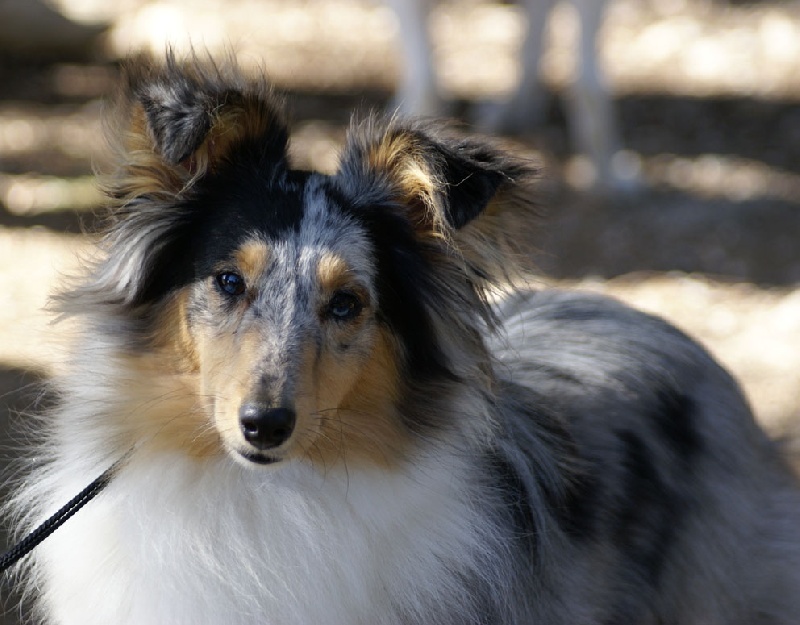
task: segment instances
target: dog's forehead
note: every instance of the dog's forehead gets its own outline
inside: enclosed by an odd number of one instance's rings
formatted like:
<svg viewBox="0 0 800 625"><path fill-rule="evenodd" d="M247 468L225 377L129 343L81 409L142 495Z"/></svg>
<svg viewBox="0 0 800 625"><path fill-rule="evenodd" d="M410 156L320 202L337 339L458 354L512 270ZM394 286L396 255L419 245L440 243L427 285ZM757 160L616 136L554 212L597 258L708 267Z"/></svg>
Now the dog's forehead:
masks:
<svg viewBox="0 0 800 625"><path fill-rule="evenodd" d="M306 180L302 190L302 209L297 220L292 226L279 229L267 228L256 237L268 251L270 268L274 270L281 267L288 271L294 271L308 275L317 273L320 263L330 264L332 260L353 274L369 279L374 274L374 264L371 260L373 253L366 227L342 206L342 200L328 177L321 174L311 174ZM247 237L241 242L240 249L252 248L254 239Z"/></svg>
<svg viewBox="0 0 800 625"><path fill-rule="evenodd" d="M365 233L363 225L354 219L342 206L340 196L336 194L329 178L321 174L313 174L307 179L304 191L303 213L298 232L298 244L305 247L323 247L329 249L338 249L344 252L350 250L357 253L365 245Z"/></svg>

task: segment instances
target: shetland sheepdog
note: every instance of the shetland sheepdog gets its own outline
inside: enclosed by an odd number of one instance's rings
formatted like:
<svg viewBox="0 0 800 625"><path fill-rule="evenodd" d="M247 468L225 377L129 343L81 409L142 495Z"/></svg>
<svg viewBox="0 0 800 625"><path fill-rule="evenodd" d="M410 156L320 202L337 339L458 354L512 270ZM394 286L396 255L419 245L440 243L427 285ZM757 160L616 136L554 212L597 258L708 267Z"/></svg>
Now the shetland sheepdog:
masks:
<svg viewBox="0 0 800 625"><path fill-rule="evenodd" d="M22 533L39 523L118 458L128 456L107 488L41 545L18 571L44 624L251 625L770 624L800 623L800 495L793 476L754 419L736 383L701 347L665 322L599 296L511 287L523 254L514 242L531 220L533 167L492 143L434 123L368 116L351 124L336 173L328 175L292 167L283 104L265 79L237 69L235 62L170 56L162 63L138 59L126 67L110 132L116 161L105 182L111 221L83 276L57 297L56 307L82 325L64 374L54 381L61 402L37 427L47 435L12 506Z"/></svg>

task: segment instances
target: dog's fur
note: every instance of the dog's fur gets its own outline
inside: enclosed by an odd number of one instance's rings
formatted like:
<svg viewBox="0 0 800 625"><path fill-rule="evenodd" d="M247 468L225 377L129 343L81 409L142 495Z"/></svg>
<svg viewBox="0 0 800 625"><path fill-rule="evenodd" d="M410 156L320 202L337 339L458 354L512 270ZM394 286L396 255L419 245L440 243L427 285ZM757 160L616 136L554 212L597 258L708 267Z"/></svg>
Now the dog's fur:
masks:
<svg viewBox="0 0 800 625"><path fill-rule="evenodd" d="M145 61L131 63L111 130L118 162L106 186L113 208L110 228L83 280L58 298L59 308L85 323L66 375L57 381L62 403L41 425L49 432L35 468L14 502L22 532L44 518L130 449L135 450L107 489L44 543L21 571L46 623L356 625L409 624L786 624L800 621L800 497L790 473L754 420L736 384L699 346L668 324L601 297L553 291L517 292L495 307L489 291L506 281L516 258L512 237L528 222L530 167L489 143L417 123L371 118L352 126L335 175L292 170L286 153L288 133L279 101L263 79L246 77L231 64L169 58L164 66ZM297 417L273 446L254 445L248 436L242 406L291 409Z"/></svg>

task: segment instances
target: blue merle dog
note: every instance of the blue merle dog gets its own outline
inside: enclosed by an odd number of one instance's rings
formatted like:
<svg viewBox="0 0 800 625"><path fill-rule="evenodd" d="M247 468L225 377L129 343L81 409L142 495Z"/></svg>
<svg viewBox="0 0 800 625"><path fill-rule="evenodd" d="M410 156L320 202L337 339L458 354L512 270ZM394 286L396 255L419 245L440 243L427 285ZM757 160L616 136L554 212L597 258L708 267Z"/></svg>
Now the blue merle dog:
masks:
<svg viewBox="0 0 800 625"><path fill-rule="evenodd" d="M531 221L531 166L487 141L429 123L370 117L351 125L337 171L330 175L294 168L287 153L289 134L281 102L263 77L250 77L233 63L169 56L164 64L142 59L128 64L110 133L117 160L105 184L111 211L109 228L78 280L58 297L55 304L81 326L64 372L54 381L61 401L37 426L47 433L13 507L23 531L43 519L118 457L129 458L104 492L43 544L22 571L43 622L52 624L509 625L762 625L800 623L800 492L788 469L755 421L737 384L699 345L665 322L596 295L512 288L525 255L517 244Z"/></svg>

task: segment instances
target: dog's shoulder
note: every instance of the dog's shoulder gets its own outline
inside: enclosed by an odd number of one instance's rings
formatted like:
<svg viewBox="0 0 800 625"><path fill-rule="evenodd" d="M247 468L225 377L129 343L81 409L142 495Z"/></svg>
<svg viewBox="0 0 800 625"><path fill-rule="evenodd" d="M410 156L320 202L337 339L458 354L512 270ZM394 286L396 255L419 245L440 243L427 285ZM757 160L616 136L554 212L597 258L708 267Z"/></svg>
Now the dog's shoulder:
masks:
<svg viewBox="0 0 800 625"><path fill-rule="evenodd" d="M644 614L653 601L645 595L675 580L673 553L687 548L714 563L717 577L722 580L743 563L740 550L726 538L713 538L728 523L752 529L765 526L764 515L788 509L784 497L798 504L772 442L759 427L738 384L697 342L664 320L603 296L569 291L549 290L515 295L498 306L504 330L492 340L497 363L499 403L509 408L502 412L502 430L509 457L530 447L529 436L546 441L553 468L558 466L562 481L544 482L559 495L551 509L560 529L578 551L614 544L622 566L608 583L612 622L619 622L630 614ZM770 554L773 543L787 538L765 534L753 539L748 553ZM531 475L542 475L543 454L539 453ZM634 598L618 589L637 587L645 594ZM773 565L765 555L764 572ZM721 549L729 556L713 560ZM735 510L736 518L721 519ZM717 592L708 580L708 593ZM696 530L681 534L689 526Z"/></svg>
<svg viewBox="0 0 800 625"><path fill-rule="evenodd" d="M769 443L758 425L736 380L712 358L703 346L663 319L632 308L616 300L595 294L554 290L518 294L499 306L504 329L492 340L499 377L530 389L564 419L571 435L584 447L602 449L627 448L631 457L643 446L659 451L665 458L686 462L702 455L706 446L758 449Z"/></svg>

